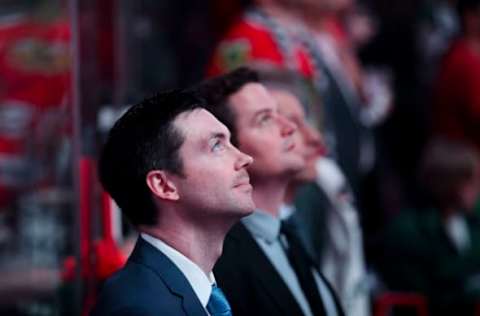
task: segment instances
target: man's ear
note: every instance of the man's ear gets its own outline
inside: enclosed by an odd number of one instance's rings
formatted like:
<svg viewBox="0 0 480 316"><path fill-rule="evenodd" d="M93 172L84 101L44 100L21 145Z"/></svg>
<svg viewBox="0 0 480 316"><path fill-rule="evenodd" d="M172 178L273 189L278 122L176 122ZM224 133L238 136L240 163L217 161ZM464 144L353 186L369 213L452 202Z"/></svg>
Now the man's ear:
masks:
<svg viewBox="0 0 480 316"><path fill-rule="evenodd" d="M166 200L175 201L179 199L178 191L176 186L168 177L166 172L161 170L152 170L147 174L146 178L146 182L149 188L154 195L161 199Z"/></svg>

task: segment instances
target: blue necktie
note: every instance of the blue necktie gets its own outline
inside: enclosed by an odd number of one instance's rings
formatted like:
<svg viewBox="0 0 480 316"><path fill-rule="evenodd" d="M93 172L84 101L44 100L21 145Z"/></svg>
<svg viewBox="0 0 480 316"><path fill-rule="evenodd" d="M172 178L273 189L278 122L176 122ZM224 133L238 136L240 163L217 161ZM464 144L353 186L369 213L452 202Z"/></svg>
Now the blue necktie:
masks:
<svg viewBox="0 0 480 316"><path fill-rule="evenodd" d="M212 292L206 307L211 316L232 316L231 308L226 298L221 289L214 284L212 287Z"/></svg>

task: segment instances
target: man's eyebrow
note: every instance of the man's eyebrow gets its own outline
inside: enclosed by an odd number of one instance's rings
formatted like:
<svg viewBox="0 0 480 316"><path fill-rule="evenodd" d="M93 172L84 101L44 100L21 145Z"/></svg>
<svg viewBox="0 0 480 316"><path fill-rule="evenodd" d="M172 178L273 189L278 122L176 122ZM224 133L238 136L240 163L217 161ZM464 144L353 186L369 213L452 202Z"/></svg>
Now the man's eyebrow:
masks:
<svg viewBox="0 0 480 316"><path fill-rule="evenodd" d="M266 108L258 110L255 114L256 115L264 113L270 113L274 111L274 109L270 108Z"/></svg>
<svg viewBox="0 0 480 316"><path fill-rule="evenodd" d="M228 140L229 138L230 140L231 135L230 131L226 130L225 132L212 132L209 137L209 139L215 139L215 138Z"/></svg>
<svg viewBox="0 0 480 316"><path fill-rule="evenodd" d="M271 108L266 108L259 110L256 112L255 111L253 118L255 119L260 115L264 114L268 114L273 113L274 110Z"/></svg>

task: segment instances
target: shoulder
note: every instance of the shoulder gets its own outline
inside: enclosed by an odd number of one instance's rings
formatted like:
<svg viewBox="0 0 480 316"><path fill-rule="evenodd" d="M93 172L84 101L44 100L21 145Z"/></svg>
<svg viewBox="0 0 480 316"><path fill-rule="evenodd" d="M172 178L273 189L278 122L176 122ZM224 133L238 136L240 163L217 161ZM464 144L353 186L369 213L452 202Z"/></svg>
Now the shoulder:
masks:
<svg viewBox="0 0 480 316"><path fill-rule="evenodd" d="M259 281L255 276L255 263L257 260L255 253L251 251L249 244L248 239L252 238L250 234L243 225L240 223L234 226L225 239L223 251L214 268L214 274L219 286L224 292L230 304L235 315L248 315L247 310L250 310L256 299L255 294L257 290L257 285Z"/></svg>
<svg viewBox="0 0 480 316"><path fill-rule="evenodd" d="M171 311L175 305L181 310L181 302L171 293L169 289L160 277L152 270L141 264L129 261L125 267L106 281L99 296L96 308L97 313L91 315L134 315L152 315L148 312Z"/></svg>
<svg viewBox="0 0 480 316"><path fill-rule="evenodd" d="M393 219L391 221L386 228L386 234L385 236L388 241L395 244L401 244L410 249L411 248L423 246L428 248L427 242L432 238L436 238L440 235L443 228L440 217L437 210L430 209L412 210L407 210L403 211Z"/></svg>
<svg viewBox="0 0 480 316"><path fill-rule="evenodd" d="M256 259L251 259L256 256L255 251L256 242L251 234L242 223L237 223L230 231L225 238L222 253L215 265L215 275L220 275L224 277L228 277L229 279L234 278L234 275L241 274L250 269L250 263Z"/></svg>
<svg viewBox="0 0 480 316"><path fill-rule="evenodd" d="M309 183L301 186L297 191L295 195L295 204L297 208L312 208L310 207L316 208L320 206L326 207L330 204L326 195L324 191L320 188L318 184L314 182Z"/></svg>
<svg viewBox="0 0 480 316"><path fill-rule="evenodd" d="M245 249L245 243L248 243L248 239L253 237L251 235L246 228L242 223L237 223L229 232L226 236L224 241L222 254L219 259L219 261L223 261L232 257L238 257L238 254L243 252Z"/></svg>

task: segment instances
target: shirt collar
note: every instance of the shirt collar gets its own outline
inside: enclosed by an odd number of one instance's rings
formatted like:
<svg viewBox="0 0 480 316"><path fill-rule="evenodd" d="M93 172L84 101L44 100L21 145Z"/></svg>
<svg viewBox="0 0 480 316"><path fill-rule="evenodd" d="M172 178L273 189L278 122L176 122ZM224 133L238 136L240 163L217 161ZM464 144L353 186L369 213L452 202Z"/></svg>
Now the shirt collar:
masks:
<svg viewBox="0 0 480 316"><path fill-rule="evenodd" d="M282 204L279 210L279 216L281 220L286 220L290 218L296 210L295 205L291 204Z"/></svg>
<svg viewBox="0 0 480 316"><path fill-rule="evenodd" d="M193 290L199 299L205 309L212 291L212 285L215 284L215 279L213 274L211 271L207 276L200 267L178 251L159 239L145 233L141 233L141 237L164 254L177 266L187 279Z"/></svg>
<svg viewBox="0 0 480 316"><path fill-rule="evenodd" d="M246 226L246 228L250 231L254 237L263 239L269 244L274 242L278 238L280 231L280 219L264 211L258 209L250 215L241 219L242 223Z"/></svg>

